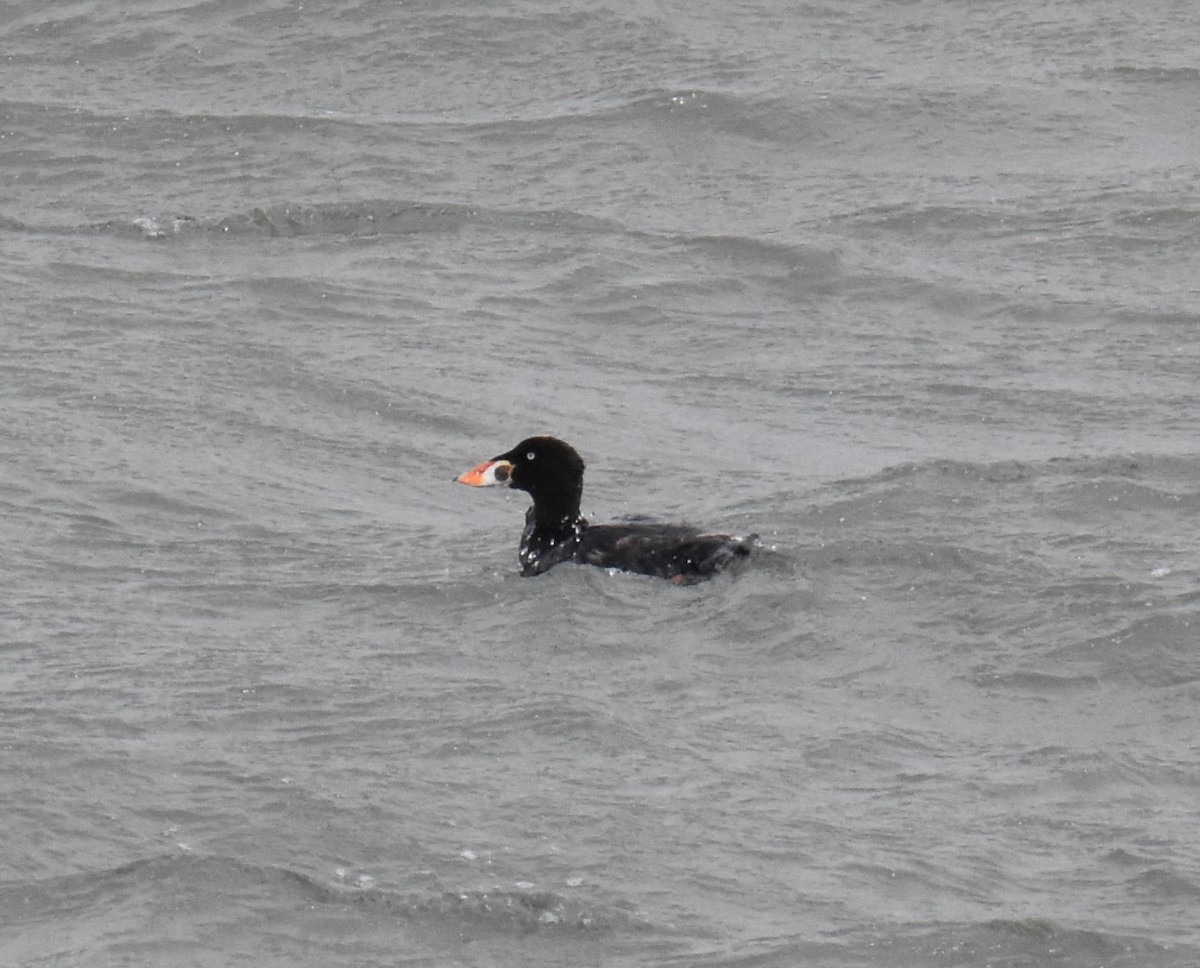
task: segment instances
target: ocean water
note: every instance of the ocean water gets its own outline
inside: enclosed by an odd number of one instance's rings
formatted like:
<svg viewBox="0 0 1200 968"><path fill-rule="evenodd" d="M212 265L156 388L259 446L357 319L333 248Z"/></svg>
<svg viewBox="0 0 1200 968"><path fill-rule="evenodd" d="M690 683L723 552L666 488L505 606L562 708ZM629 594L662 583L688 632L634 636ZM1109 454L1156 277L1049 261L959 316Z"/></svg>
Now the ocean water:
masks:
<svg viewBox="0 0 1200 968"><path fill-rule="evenodd" d="M0 958L4 966L596 965L613 966L1196 966L1200 953L1200 8L1181 0L651 3L536 3L10 0L0 10ZM596 520L644 513L763 536L765 548L742 574L691 587L571 566L522 580L515 564L525 496L461 488L453 476L535 432L568 438L589 460L583 511Z"/></svg>

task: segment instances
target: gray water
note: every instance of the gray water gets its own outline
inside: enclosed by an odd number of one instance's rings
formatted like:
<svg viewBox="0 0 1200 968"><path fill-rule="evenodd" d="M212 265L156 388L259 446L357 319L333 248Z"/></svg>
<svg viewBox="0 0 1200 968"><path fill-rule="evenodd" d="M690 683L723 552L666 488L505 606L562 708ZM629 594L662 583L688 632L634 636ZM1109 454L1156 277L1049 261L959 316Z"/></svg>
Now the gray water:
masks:
<svg viewBox="0 0 1200 968"><path fill-rule="evenodd" d="M0 11L0 965L1193 966L1200 962L1200 259L1200 9L1190 2L970 2L500 4L9 0ZM692 587L567 565L528 581L516 573L524 496L454 486L452 476L537 431L568 438L589 460L583 510L596 520L644 513L763 536L765 548L745 573Z"/></svg>

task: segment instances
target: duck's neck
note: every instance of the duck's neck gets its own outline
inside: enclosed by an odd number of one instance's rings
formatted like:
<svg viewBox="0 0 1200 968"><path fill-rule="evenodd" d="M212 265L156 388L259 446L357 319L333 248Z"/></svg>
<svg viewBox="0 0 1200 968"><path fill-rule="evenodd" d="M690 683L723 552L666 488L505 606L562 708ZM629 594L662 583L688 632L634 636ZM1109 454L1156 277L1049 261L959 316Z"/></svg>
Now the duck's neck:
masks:
<svg viewBox="0 0 1200 968"><path fill-rule="evenodd" d="M580 507L582 495L582 480L557 482L556 486L544 489L539 487L529 493L533 503L532 511L540 529L553 532L569 529L580 516Z"/></svg>
<svg viewBox="0 0 1200 968"><path fill-rule="evenodd" d="M582 533L588 524L579 513L579 500L576 496L573 501L559 502L549 506L543 501L536 501L526 514L526 524L520 545L519 556L523 575L536 575L561 562L572 559L578 547Z"/></svg>

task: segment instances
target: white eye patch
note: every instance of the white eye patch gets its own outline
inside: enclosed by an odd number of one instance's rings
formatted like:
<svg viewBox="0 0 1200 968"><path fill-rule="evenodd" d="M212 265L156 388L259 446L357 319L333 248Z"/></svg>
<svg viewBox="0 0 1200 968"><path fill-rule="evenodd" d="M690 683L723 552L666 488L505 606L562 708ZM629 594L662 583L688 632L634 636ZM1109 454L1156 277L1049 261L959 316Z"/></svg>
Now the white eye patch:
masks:
<svg viewBox="0 0 1200 968"><path fill-rule="evenodd" d="M533 461L537 454L533 451L528 451L525 458L529 461Z"/></svg>

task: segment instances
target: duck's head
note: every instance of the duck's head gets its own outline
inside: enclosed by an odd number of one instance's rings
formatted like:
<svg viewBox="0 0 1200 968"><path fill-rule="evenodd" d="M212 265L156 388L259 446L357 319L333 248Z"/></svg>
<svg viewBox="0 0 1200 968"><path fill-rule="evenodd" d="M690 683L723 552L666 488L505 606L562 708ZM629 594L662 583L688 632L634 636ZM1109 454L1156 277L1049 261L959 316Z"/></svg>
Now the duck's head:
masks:
<svg viewBox="0 0 1200 968"><path fill-rule="evenodd" d="M570 508L577 512L582 489L584 461L575 449L563 441L549 436L536 436L525 439L509 451L484 462L457 477L455 481L477 487L504 485L528 492L536 505Z"/></svg>

